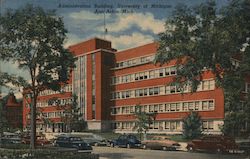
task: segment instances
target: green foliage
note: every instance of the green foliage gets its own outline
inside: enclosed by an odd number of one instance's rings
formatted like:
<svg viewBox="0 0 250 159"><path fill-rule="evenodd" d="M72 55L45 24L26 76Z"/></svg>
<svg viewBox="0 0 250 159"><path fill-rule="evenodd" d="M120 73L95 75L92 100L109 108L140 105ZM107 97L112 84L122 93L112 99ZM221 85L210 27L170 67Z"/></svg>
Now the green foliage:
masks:
<svg viewBox="0 0 250 159"><path fill-rule="evenodd" d="M201 136L201 127L202 123L200 117L197 112L190 112L190 114L186 117L183 119L183 135L185 139L193 139L197 137Z"/></svg>
<svg viewBox="0 0 250 159"><path fill-rule="evenodd" d="M80 107L78 106L77 99L78 98L74 93L72 103L67 109L67 105L63 106L58 106L60 107L64 107L64 115L61 117L63 122L65 123L66 127L66 131L69 132L76 131L74 132L79 132L85 130L87 126L86 121L83 120L82 115L80 112Z"/></svg>
<svg viewBox="0 0 250 159"><path fill-rule="evenodd" d="M63 155L63 158L66 159L70 159L74 158L85 159L97 159L99 158L98 155L94 154L78 153L75 151L60 151L56 149L38 149L34 151L31 151L27 149L18 150L14 149L1 149L0 152L0 158L13 159L61 159Z"/></svg>
<svg viewBox="0 0 250 159"><path fill-rule="evenodd" d="M0 18L0 49L1 53L0 58L17 64L19 68L28 71L30 75L30 79L31 83L29 83L19 77L14 78L19 79L25 88L29 88L29 90L32 94L31 114L34 114L31 121L31 132L34 139L35 140L36 128L36 109L37 97L40 91L46 88L46 89L59 90L62 84L67 82L70 74L70 70L74 67L74 56L66 49L63 46L67 31L64 27L63 21L61 17L56 16L55 11L48 10L44 10L40 7L35 7L31 5L26 5L25 7L14 10L8 9ZM31 141L33 148L35 142Z"/></svg>
<svg viewBox="0 0 250 159"><path fill-rule="evenodd" d="M240 110L241 101L249 102L250 98L242 98L241 94L244 89L245 78L250 75L250 49L249 45L250 39L250 25L249 21L250 17L249 13L250 5L250 0L231 0L228 5L220 9L216 8L216 3L212 0L194 7L188 7L184 5L177 6L174 11L172 16L165 22L165 32L159 34L159 48L154 62L162 64L167 63L173 60L176 60L177 70L177 74L174 81L182 89L187 85L192 85L192 91L196 91L198 85L202 79L202 74L209 69L215 75L216 85L223 88L225 100L225 110L231 114L235 114L237 117L241 118L236 125L242 125L244 120L249 122L250 112L244 111L242 116ZM226 131L233 127L232 122L233 118L226 114L225 119L225 125L229 128L223 129ZM232 58L236 58L241 61L236 68L232 61ZM247 131L250 132L249 127Z"/></svg>
<svg viewBox="0 0 250 159"><path fill-rule="evenodd" d="M140 137L141 140L141 136L144 132L145 135L148 130L151 123L152 124L153 124L154 118L156 114L155 113L151 113L145 112L141 110L141 106L139 105L138 104L135 108L135 112L134 114L136 118L135 125L133 129L137 131Z"/></svg>

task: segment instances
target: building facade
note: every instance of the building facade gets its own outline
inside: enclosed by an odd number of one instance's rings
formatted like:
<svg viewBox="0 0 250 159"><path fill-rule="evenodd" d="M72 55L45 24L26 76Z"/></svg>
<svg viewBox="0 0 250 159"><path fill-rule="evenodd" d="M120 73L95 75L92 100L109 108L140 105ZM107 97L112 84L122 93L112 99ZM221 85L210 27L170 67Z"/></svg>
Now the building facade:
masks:
<svg viewBox="0 0 250 159"><path fill-rule="evenodd" d="M6 114L6 118L8 123L10 127L16 129L14 128L21 129L23 125L22 120L23 122L22 117L23 113L22 102L18 102L14 94L15 93L9 93L6 98L7 98L4 107Z"/></svg>
<svg viewBox="0 0 250 159"><path fill-rule="evenodd" d="M197 111L201 117L202 121L202 128L205 133L220 133L220 127L223 123L224 115L224 98L222 89L215 86L214 75L208 70L204 70L203 76L203 80L199 86L197 92L192 93L189 85L182 91L175 85L171 84L176 74L176 61L172 61L167 64L159 65L152 62L157 51L157 43L152 43L137 47L121 51L117 51L111 47L111 41L94 38L71 46L68 48L76 56L76 67L72 73L72 77L68 85L70 88L66 94L60 94L56 92L39 96L38 107L42 107L42 113L46 113L45 117L51 119L52 123L51 127L46 126L46 131L62 131L63 124L57 116L58 112L63 112L63 110L58 111L55 105L48 104L49 98L57 97L62 100L69 99L69 105L71 100L72 94L76 94L78 98L78 105L85 121L87 121L88 129L95 130L104 130L102 131L112 130L116 132L126 132L131 133L135 124L136 119L134 115L136 105L139 105L143 111L156 113L154 123L150 125L149 132L158 133L178 134L182 133L182 119L188 115L190 111ZM24 101L24 126L27 126L28 112L27 102Z"/></svg>

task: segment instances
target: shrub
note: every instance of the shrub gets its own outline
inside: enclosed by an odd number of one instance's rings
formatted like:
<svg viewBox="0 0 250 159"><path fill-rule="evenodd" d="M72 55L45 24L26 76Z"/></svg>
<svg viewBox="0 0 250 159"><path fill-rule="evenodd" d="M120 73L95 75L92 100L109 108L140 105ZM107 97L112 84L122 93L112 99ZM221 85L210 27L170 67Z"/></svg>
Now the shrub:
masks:
<svg viewBox="0 0 250 159"><path fill-rule="evenodd" d="M61 159L63 156L63 159L70 159L74 158L81 159L97 159L100 157L96 154L81 153L77 153L76 151L59 151L58 149L52 150L54 149L37 149L34 151L32 151L28 149L23 149L19 150L15 149L1 149L0 152L0 158L13 159Z"/></svg>

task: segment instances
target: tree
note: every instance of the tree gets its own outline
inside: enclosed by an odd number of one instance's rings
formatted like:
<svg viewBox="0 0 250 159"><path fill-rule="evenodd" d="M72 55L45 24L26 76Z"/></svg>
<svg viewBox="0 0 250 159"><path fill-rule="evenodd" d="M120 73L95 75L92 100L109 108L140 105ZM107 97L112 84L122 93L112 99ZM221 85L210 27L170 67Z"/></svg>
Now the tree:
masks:
<svg viewBox="0 0 250 159"><path fill-rule="evenodd" d="M72 54L66 49L62 47L67 34L62 18L55 15L55 11L48 10L44 10L40 7L35 7L31 5L28 5L23 8L15 10L7 10L0 18L1 29L0 32L1 35L0 40L1 55L4 54L5 56L4 60L14 61L20 69L28 71L31 83L26 82L26 87L32 98L31 111L31 148L35 149L36 131L36 108L37 98L41 90L45 89L59 90L61 85L67 82L70 73L70 69L74 66L74 59Z"/></svg>
<svg viewBox="0 0 250 159"><path fill-rule="evenodd" d="M156 114L154 113L148 113L141 110L141 106L139 105L138 104L135 108L135 112L134 114L136 118L135 125L133 129L137 131L140 137L140 141L141 139L143 132L146 137L147 130L148 131L151 123L152 125Z"/></svg>
<svg viewBox="0 0 250 159"><path fill-rule="evenodd" d="M223 88L225 100L225 110L228 112L238 114L237 116L249 119L250 117L249 113L242 116L239 115L239 108L241 104L241 100L249 101L249 98L240 99L241 94L244 89L245 78L250 75L250 48L249 50L250 33L249 14L250 4L250 0L239 0L241 1L232 0L227 6L217 10L215 1L209 1L200 5L195 7L177 6L173 13L173 15L167 20L165 25L166 31L160 34L158 40L159 44L159 48L154 62L162 64L175 60L177 65L177 75L174 81L182 88L188 85L191 85L192 91L196 91L198 85L202 80L204 71L211 71L215 76L217 86ZM234 59L240 59L240 64L237 66L233 63ZM238 125L242 125L244 120L237 120L239 121ZM229 117L227 112L225 118ZM224 122L228 122L227 118Z"/></svg>
<svg viewBox="0 0 250 159"><path fill-rule="evenodd" d="M0 99L0 149L2 146L2 140L3 132L7 130L8 130L8 123L6 117L6 113L4 107L3 101L4 100Z"/></svg>
<svg viewBox="0 0 250 159"><path fill-rule="evenodd" d="M184 138L189 139L193 139L200 136L201 134L201 129L202 123L200 117L197 112L190 112L190 114L186 117L183 119L183 131L184 129L183 134Z"/></svg>
<svg viewBox="0 0 250 159"><path fill-rule="evenodd" d="M72 97L72 104L66 105L58 105L59 108L64 110L64 113L61 118L64 123L66 127L66 132L73 132L71 131L79 132L85 130L87 126L86 121L82 118L82 114L80 112L80 107L78 106L77 99L78 97L74 94Z"/></svg>

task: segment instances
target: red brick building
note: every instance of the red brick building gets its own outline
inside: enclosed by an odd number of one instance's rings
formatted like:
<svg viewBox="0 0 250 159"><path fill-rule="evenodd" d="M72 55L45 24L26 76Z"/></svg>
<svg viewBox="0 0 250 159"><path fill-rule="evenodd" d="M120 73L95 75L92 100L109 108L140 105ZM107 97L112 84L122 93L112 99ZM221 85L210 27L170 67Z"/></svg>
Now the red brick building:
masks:
<svg viewBox="0 0 250 159"><path fill-rule="evenodd" d="M7 96L7 100L6 103L4 107L6 114L6 118L10 127L13 128L22 128L23 122L22 117L23 113L22 102L18 102L16 99L15 95L12 93L11 93Z"/></svg>
<svg viewBox="0 0 250 159"><path fill-rule="evenodd" d="M78 104L84 119L88 122L88 129L103 130L113 130L116 132L131 132L134 125L135 118L133 114L135 110L135 105L140 105L143 111L150 112L156 112L155 121L150 127L150 132L161 133L182 133L182 119L191 111L198 111L203 121L203 131L209 133L220 133L219 127L223 124L224 114L224 98L222 89L216 88L213 74L209 70L204 70L203 79L196 93L191 93L188 85L182 93L175 85L169 85L176 74L176 61L171 61L170 63L159 66L152 63L157 50L157 43L152 43L122 51L117 51L111 47L111 42L102 39L94 38L69 47L70 51L77 57L76 66L72 75L72 80L68 83L68 88L65 94L61 94L47 90L41 93L38 100L38 107L42 108L41 113L51 120L52 124L45 125L41 124L40 130L53 131L57 132L62 130L63 124L58 114L63 114L63 110L59 110L52 104L48 104L48 100L53 97L57 97L61 99L60 103L67 98L70 105L72 93L78 95ZM27 102L24 100L24 113L23 117L24 123L24 127L27 126L28 112Z"/></svg>

